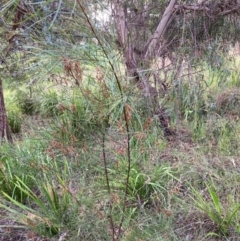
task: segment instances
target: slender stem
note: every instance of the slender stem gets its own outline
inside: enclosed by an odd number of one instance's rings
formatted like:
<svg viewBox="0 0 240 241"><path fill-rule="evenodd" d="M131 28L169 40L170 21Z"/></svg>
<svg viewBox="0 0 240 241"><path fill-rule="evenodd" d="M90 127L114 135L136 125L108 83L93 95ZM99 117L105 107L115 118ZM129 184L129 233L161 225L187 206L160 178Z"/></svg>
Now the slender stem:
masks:
<svg viewBox="0 0 240 241"><path fill-rule="evenodd" d="M111 219L110 220L113 231L113 241L115 240L119 240L120 234L121 236L121 231L124 219L124 213L126 209L127 200L128 192L129 181L131 166L131 159L130 138L130 127L127 118L127 110L125 104L123 110L125 125L127 133L127 157L128 165L126 183L124 198L123 205L123 214L119 225L117 237L115 239L115 230L113 224L112 216L110 215ZM110 59L107 52L104 47L102 42L94 28L85 10L85 9L81 3L80 0L77 0L78 3L82 11L91 30L98 43L107 59L110 66L112 70L119 89L122 100L123 98L123 92L121 84L116 72L114 66L113 62ZM107 166L105 153L104 148L105 137L104 135L103 144L103 156L105 168L105 174L107 179L108 191L110 195L110 188L108 176Z"/></svg>
<svg viewBox="0 0 240 241"><path fill-rule="evenodd" d="M127 176L126 181L125 192L123 206L122 217L118 230L118 234L116 240L119 240L121 233L121 231L124 219L124 215L126 208L128 192L129 180L130 176L131 164L131 157L130 140L130 131L129 124L127 120L127 117L126 108L124 108L124 113L125 123L127 134L127 157L128 163Z"/></svg>
<svg viewBox="0 0 240 241"><path fill-rule="evenodd" d="M122 87L121 86L120 81L117 75L113 64L111 60L110 60L108 55L107 52L103 46L103 44L101 40L95 30L85 10L85 9L81 3L80 0L77 0L78 3L86 19L89 26L90 27L93 34L101 48L108 61L109 64L113 72L115 78L117 82L117 84L121 94L121 97L123 97Z"/></svg>
<svg viewBox="0 0 240 241"><path fill-rule="evenodd" d="M110 196L111 192L109 177L108 172L107 166L107 162L105 148L105 133L103 133L102 140L102 150L104 165L105 175L107 186L107 188L109 196ZM112 216L112 214L109 215L110 222L112 233L112 235L113 241L115 240L115 231L114 224ZM110 213L112 213L112 205L110 201Z"/></svg>

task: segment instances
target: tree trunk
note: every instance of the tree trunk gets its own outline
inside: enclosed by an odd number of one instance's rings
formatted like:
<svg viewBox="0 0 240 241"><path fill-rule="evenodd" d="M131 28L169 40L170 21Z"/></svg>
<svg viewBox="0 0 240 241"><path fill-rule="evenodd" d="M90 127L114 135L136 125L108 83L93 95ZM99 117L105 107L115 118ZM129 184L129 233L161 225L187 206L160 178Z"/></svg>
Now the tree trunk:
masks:
<svg viewBox="0 0 240 241"><path fill-rule="evenodd" d="M132 80L131 82L137 85L138 89L142 92L146 99L147 103L149 109L151 109L152 114L156 114L159 118L159 121L164 133L164 137L168 137L169 135L173 135L173 131L168 127L168 121L164 112L164 109L159 104L158 96L158 92L156 88L152 86L149 79L150 75L145 72L151 68L150 64L153 59L157 57L159 52L160 52L163 35L174 11L174 5L176 2L176 0L170 0L170 1L158 26L153 34L149 39L144 50L139 51L139 47L137 42L132 41L131 34L126 18L127 11L126 6L123 1L119 0L113 0L113 14L116 28L117 32L118 42L123 52L123 55L128 76Z"/></svg>
<svg viewBox="0 0 240 241"><path fill-rule="evenodd" d="M3 91L2 82L1 78L0 80L0 141L5 138L6 139L10 142L12 142L12 138L10 130L7 119L6 111L5 107Z"/></svg>

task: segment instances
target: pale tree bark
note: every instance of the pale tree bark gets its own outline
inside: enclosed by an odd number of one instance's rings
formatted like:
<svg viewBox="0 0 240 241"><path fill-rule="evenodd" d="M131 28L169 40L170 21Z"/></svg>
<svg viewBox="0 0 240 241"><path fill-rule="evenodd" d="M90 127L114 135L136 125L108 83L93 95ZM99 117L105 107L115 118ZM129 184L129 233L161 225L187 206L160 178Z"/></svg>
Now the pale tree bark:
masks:
<svg viewBox="0 0 240 241"><path fill-rule="evenodd" d="M158 54L161 47L162 38L166 29L170 19L173 14L174 10L174 6L177 1L178 0L171 0L163 15L163 16L153 35L150 39L147 45L146 53L145 54L145 58L147 59L155 57Z"/></svg>
<svg viewBox="0 0 240 241"><path fill-rule="evenodd" d="M123 55L124 57L127 70L127 74L131 77L134 78L136 74L137 64L136 60L134 57L133 44L129 38L130 37L127 25L126 18L126 12L127 10L123 3L123 1L119 0L114 0L113 3L113 7L112 11L113 11L114 20L117 32L118 40L120 46L123 50Z"/></svg>
<svg viewBox="0 0 240 241"><path fill-rule="evenodd" d="M124 4L124 0L112 0L112 10L114 19L117 32L118 42L122 50L128 76L132 81L143 93L143 94L147 99L148 106L153 110L154 114L158 114L160 123L164 131L165 136L171 135L172 131L168 127L167 121L164 115L164 111L162 107L158 104L158 93L155 87L151 86L151 85L147 71L150 69L152 60L157 57L161 49L161 42L165 31L169 22L174 11L174 6L177 0L171 0L168 5L155 31L151 37L147 41L143 50L139 50L137 44L131 38L131 34L129 30L129 26L126 19L127 12L127 8Z"/></svg>
<svg viewBox="0 0 240 241"><path fill-rule="evenodd" d="M8 124L6 111L5 106L3 91L2 85L2 81L0 78L0 142L2 139L6 139L10 142L12 142L12 138L9 126Z"/></svg>

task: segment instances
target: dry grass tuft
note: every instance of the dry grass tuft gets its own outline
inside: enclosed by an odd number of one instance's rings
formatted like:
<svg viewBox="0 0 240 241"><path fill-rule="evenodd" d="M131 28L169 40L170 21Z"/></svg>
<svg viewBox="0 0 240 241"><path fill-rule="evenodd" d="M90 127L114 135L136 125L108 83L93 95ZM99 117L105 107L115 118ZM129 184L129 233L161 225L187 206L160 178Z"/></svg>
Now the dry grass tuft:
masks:
<svg viewBox="0 0 240 241"><path fill-rule="evenodd" d="M216 99L216 104L217 112L220 114L239 115L240 113L240 90L237 88L228 88L217 96Z"/></svg>

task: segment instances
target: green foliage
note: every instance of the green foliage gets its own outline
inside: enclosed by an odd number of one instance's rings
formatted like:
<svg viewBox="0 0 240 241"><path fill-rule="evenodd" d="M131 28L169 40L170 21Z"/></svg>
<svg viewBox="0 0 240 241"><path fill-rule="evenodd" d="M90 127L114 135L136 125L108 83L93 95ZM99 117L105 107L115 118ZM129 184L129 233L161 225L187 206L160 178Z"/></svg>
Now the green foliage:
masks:
<svg viewBox="0 0 240 241"><path fill-rule="evenodd" d="M110 169L111 181L111 185L114 191L117 191L119 188L121 191L125 191L125 188L127 177L129 175L129 182L127 190L128 198L131 200L140 201L143 203L147 203L151 201L151 197L153 193L159 193L164 196L164 193L166 193L166 188L170 179L174 178L173 174L173 170L168 166L163 165L159 167L154 168L151 173L146 174L146 171L140 169L139 165L136 163L131 165L130 172L128 174L127 169L127 165L126 161L121 161L118 165L118 169L116 170Z"/></svg>
<svg viewBox="0 0 240 241"><path fill-rule="evenodd" d="M213 139L217 144L219 149L222 153L231 154L235 153L235 152L240 140L237 134L239 126L235 121L222 118L222 119L217 120L216 119L211 131L210 129L208 133L212 133Z"/></svg>
<svg viewBox="0 0 240 241"><path fill-rule="evenodd" d="M0 191L1 195L6 194L14 200L21 203L25 203L28 197L23 191L21 185L22 182L32 187L33 183L31 177L28 175L27 170L19 161L8 156L3 155L0 159Z"/></svg>
<svg viewBox="0 0 240 241"><path fill-rule="evenodd" d="M171 94L171 97L174 102L175 110L176 114L177 113L183 118L187 121L191 121L196 122L205 116L207 112L206 108L205 97L204 95L206 90L203 83L202 84L202 80L198 79L196 80L192 79L190 83L188 79L186 81L184 80L180 80L176 82Z"/></svg>
<svg viewBox="0 0 240 241"><path fill-rule="evenodd" d="M9 126L10 126L12 133L18 133L21 131L22 121L23 121L22 112L18 102L17 97L15 92L10 90L11 89L8 89L4 91L4 94L5 102L7 113Z"/></svg>
<svg viewBox="0 0 240 241"><path fill-rule="evenodd" d="M238 153L238 147L240 140L238 135L239 127L239 121L235 120L230 117L220 117L218 114L210 113L205 120L200 120L198 123L198 128L195 128L194 124L190 122L190 127L193 131L192 135L196 141L199 141L203 143L208 144L211 150L216 150L224 154L233 155Z"/></svg>
<svg viewBox="0 0 240 241"><path fill-rule="evenodd" d="M50 90L48 91L43 93L43 94L39 99L40 104L39 105L39 113L43 115L44 116L49 117L53 117L59 114L58 103L59 105L59 98L58 93L54 90Z"/></svg>
<svg viewBox="0 0 240 241"><path fill-rule="evenodd" d="M219 175L218 171L209 164L212 160L207 157L213 154L221 160L220 154L239 154L239 124L228 120L229 115L238 116L239 94L236 88L220 93L227 83L230 69L224 59L225 49L220 49L225 39L220 39L218 30L224 33L223 38L230 37L227 19L196 15L194 10L185 16L181 11L174 15L165 33L162 50L184 56L189 66L192 62L197 63L196 51L203 55L211 67L212 75L211 79L199 74L194 75L184 67L183 71L169 86L171 93L166 90L164 98L157 99L165 108L165 102L171 117L175 118L176 130L182 129L177 120L183 120L186 130L192 132L193 139L182 141L181 132L164 141L158 127L158 118L149 106L145 98L135 92L132 87L126 86L126 77L118 50L113 42L115 31L102 29L101 23L92 19L88 22L98 22L100 26L90 26L78 3L73 6L66 1L56 4L49 2L23 5L20 27L15 31L9 31L14 37L15 48L10 57L6 55L6 62L10 65L11 75L18 75L22 71L13 72L15 68L22 68L21 61L28 63L28 75L20 75L15 77L29 78L33 87L37 81L41 82L31 96L18 92L8 96L15 96L8 111L11 128L16 128L11 116L20 121L18 114L38 114L44 123L45 118L50 121L40 132L35 124L29 126L33 131L27 140L17 140L17 144L1 149L2 161L0 176L1 206L12 219L41 235L51 237L52 240L60 240L63 232L67 233L66 240L157 240L190 240L186 230L194 231L202 228L196 221L199 217L194 213L194 222L188 220L179 228L181 222L187 211L191 212L192 201L183 192L185 177L190 173L205 178L201 168L205 165L206 172ZM134 48L140 46L145 46L150 34L154 32L167 5L167 1L153 2L135 1L134 5L129 2L126 6L129 20L129 38ZM216 191L214 183L206 184L208 200L199 193L193 190L198 208L204 211L217 226L222 234L229 235L229 229L238 225L238 198L231 194L227 198L229 204L225 206L222 200L222 190ZM17 1L5 2L2 18L7 30L15 26L12 22L18 14ZM72 75L79 77L79 86L53 86L41 81L55 72L59 73L61 80L75 82ZM149 11L143 24L138 22L139 11L146 5ZM92 16L90 10L104 7L90 1L85 8L87 15ZM209 142L217 147L215 153L205 153L204 145ZM180 175L182 179L176 180L173 169L183 166ZM237 74L233 74L232 86L238 86ZM80 60L84 75L75 68ZM205 240L196 235L191 240ZM55 12L52 20L48 22L51 12ZM183 238L176 235L179 231L184 234ZM7 37L3 42L8 44L11 39ZM143 76L147 70L139 68ZM201 164L202 159L207 159L208 163ZM9 33L1 29L2 36ZM218 165L225 165L224 161L219 161ZM101 143L105 136L105 146ZM119 145L122 149L117 149L114 145ZM99 189L99 179L103 184ZM16 51L16 58L11 58ZM194 56L189 61L188 56ZM111 187L106 189L106 183ZM170 80L166 77L166 84ZM136 39L138 46L134 45Z"/></svg>
<svg viewBox="0 0 240 241"><path fill-rule="evenodd" d="M27 215L18 215L21 217L17 217L17 221L24 224L30 228L36 231L45 236L53 236L59 233L59 228L63 225L62 221L63 215L65 215L64 211L66 211L68 205L71 205L71 203L68 203L70 194L64 193L61 195L57 193L54 187L49 184L40 183L42 186L40 188L41 196L39 196L33 192L29 186L22 180L18 180L18 182L16 185L32 202L32 203L36 205L38 209L33 209L17 201L10 196L6 193L2 193L8 200L21 209L23 213L27 211ZM11 209L9 209L4 205L0 205L4 208L11 212L15 212Z"/></svg>
<svg viewBox="0 0 240 241"><path fill-rule="evenodd" d="M12 109L9 111L7 111L8 121L8 123L10 127L12 133L20 133L22 124L22 117L21 113L19 109ZM9 108L11 108L10 106Z"/></svg>
<svg viewBox="0 0 240 241"><path fill-rule="evenodd" d="M196 207L203 211L217 226L219 230L220 233L225 236L229 234L229 230L232 226L236 228L236 222L238 217L238 213L240 209L240 203L236 203L233 196L232 195L228 195L227 200L227 204L223 206L220 197L217 192L216 189L215 185L211 179L211 183L206 183L206 187L211 200L208 200L201 195L197 190L193 188L194 199L195 201Z"/></svg>
<svg viewBox="0 0 240 241"><path fill-rule="evenodd" d="M105 125L102 120L98 118L100 110L98 109L94 109L94 108L89 101L85 99L79 91L74 90L75 93L73 93L68 90L60 96L58 96L58 99L53 106L52 113L55 113L52 123L50 127L56 139L64 142L68 142L75 138L80 141L90 139L93 134L99 133ZM42 110L46 113L48 110ZM42 106L43 109L46 107ZM103 109L100 111L105 111Z"/></svg>
<svg viewBox="0 0 240 241"><path fill-rule="evenodd" d="M49 167L43 170L38 170L38 178L32 176L34 173L34 168L30 169L30 173L26 175L22 173L21 175L13 174L20 172L17 165L11 159L11 162L6 162L6 165L2 164L1 173L1 196L5 197L12 205L10 207L3 202L0 206L16 216L13 218L18 222L24 225L44 236L53 236L58 234L60 230L71 224L71 223L77 221L73 218L77 216L77 210L79 205L77 197L73 192L68 182L68 167L66 161L63 167L63 171L60 171L58 163L49 163ZM41 165L36 163L37 164L32 163L32 167ZM10 164L15 166L14 170L11 169ZM16 208L21 211L16 213ZM26 168L22 168L22 171L26 171ZM28 203L24 201L28 199Z"/></svg>
<svg viewBox="0 0 240 241"><path fill-rule="evenodd" d="M38 113L38 109L39 105L37 96L34 97L36 98L32 98L27 95L29 94L24 91L18 90L16 93L16 97L19 105L21 109L23 114L30 115L36 114Z"/></svg>

